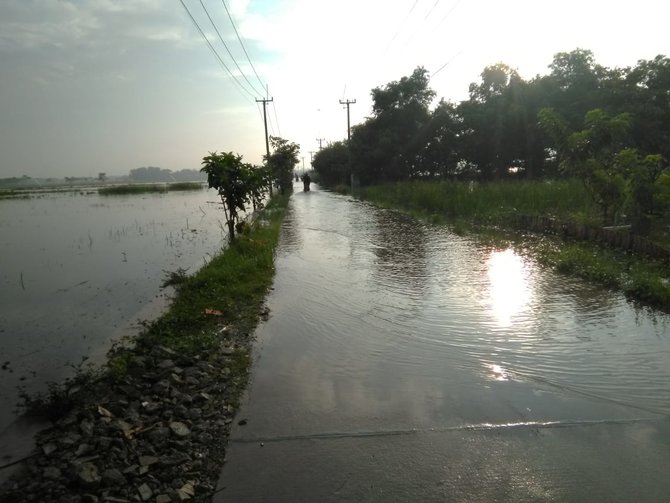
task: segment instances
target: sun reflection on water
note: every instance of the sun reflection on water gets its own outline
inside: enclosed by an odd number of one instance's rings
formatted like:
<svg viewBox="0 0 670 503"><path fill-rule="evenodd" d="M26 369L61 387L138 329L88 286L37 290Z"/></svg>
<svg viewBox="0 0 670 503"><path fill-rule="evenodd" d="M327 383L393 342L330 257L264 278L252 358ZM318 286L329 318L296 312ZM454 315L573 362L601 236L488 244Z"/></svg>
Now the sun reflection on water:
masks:
<svg viewBox="0 0 670 503"><path fill-rule="evenodd" d="M499 327L506 328L511 326L514 318L525 311L528 307L532 296L532 290L528 280L528 274L523 259L511 249L501 251L493 251L487 261L487 270L489 282L489 304L491 313Z"/></svg>
<svg viewBox="0 0 670 503"><path fill-rule="evenodd" d="M492 380L501 381L509 381L509 376L507 372L504 368L499 365L494 364L487 365L489 371L488 375Z"/></svg>

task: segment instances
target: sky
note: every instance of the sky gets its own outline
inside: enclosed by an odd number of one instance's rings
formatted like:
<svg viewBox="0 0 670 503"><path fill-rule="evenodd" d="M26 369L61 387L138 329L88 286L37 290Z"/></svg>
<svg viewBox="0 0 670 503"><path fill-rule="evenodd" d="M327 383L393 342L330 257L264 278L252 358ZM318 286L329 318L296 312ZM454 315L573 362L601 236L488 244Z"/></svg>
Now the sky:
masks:
<svg viewBox="0 0 670 503"><path fill-rule="evenodd" d="M350 108L352 126L371 116L371 90L411 74L416 67L423 66L431 76L430 85L439 98L455 102L467 99L469 83L478 82L484 67L503 61L527 79L547 73L554 54L579 48L591 50L599 64L609 67L627 67L660 54L670 55L670 39L666 32L670 3L653 0L624 1L572 0L249 0L0 0L0 178L16 176L45 177L123 175L140 166L156 166L173 170L199 169L203 157L213 151L239 152L248 163L261 164L265 149L262 105L255 100L272 98L267 107L269 133L299 144L306 169L318 146L347 138L347 112L339 100L357 100Z"/></svg>

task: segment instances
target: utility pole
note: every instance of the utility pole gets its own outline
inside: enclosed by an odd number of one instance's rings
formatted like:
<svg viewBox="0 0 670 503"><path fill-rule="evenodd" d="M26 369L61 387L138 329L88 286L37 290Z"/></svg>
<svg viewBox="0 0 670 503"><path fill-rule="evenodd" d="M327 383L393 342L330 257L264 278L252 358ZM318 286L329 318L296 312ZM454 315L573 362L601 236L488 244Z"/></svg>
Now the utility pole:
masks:
<svg viewBox="0 0 670 503"><path fill-rule="evenodd" d="M319 144L319 150L323 149L322 148L322 142L326 139L324 138L317 138L316 140Z"/></svg>
<svg viewBox="0 0 670 503"><path fill-rule="evenodd" d="M347 111L347 135L348 133L347 139L350 140L350 105L356 103L356 99L352 100L347 99L346 101L339 100L340 105L341 104L346 105Z"/></svg>
<svg viewBox="0 0 670 503"><path fill-rule="evenodd" d="M269 148L268 129L267 125L266 106L268 102L273 102L273 98L268 99L257 99L254 101L263 103L263 114L265 133L266 155L267 155L266 159L269 159Z"/></svg>

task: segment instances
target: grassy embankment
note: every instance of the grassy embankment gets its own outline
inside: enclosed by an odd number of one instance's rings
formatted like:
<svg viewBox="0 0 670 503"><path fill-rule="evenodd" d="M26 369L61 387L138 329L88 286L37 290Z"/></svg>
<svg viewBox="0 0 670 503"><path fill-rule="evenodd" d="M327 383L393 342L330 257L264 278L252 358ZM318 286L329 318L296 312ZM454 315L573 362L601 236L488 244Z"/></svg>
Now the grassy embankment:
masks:
<svg viewBox="0 0 670 503"><path fill-rule="evenodd" d="M106 367L95 371L80 371L76 377L62 384L51 384L48 395L24 396L24 407L29 414L51 417L61 416L88 399L86 390L102 384L123 381L130 370L130 364L135 357L147 354L158 344L188 358L209 355L213 358L220 352L223 338L221 328L226 327L226 334L237 333L251 334L260 319L262 303L272 283L274 272L274 253L289 196L276 195L253 224L230 245L192 276L187 276L183 270L171 273L165 283L175 286L176 293L169 310L157 320L146 324L142 332L131 340L113 349L110 353ZM237 348L228 358L231 372L240 388L229 391L236 397L231 404L236 405L244 386L250 362L250 345ZM69 393L73 387L84 390L79 396Z"/></svg>
<svg viewBox="0 0 670 503"><path fill-rule="evenodd" d="M162 193L170 191L177 191L200 190L204 189L205 185L199 182L176 182L178 183L164 184L133 184L103 187L98 190L98 193L102 195L120 195L131 194L154 193Z"/></svg>
<svg viewBox="0 0 670 503"><path fill-rule="evenodd" d="M363 188L361 197L381 206L399 209L422 219L449 225L459 234L471 232L490 243L511 246L529 253L542 263L564 273L569 273L623 292L631 298L670 312L670 267L661 261L588 242L562 239L554 236L542 236L523 234L514 228L514 217L518 214L551 216L559 219L589 224L598 223L598 210L579 181L555 181L551 182L503 182L472 185L456 182L410 182Z"/></svg>

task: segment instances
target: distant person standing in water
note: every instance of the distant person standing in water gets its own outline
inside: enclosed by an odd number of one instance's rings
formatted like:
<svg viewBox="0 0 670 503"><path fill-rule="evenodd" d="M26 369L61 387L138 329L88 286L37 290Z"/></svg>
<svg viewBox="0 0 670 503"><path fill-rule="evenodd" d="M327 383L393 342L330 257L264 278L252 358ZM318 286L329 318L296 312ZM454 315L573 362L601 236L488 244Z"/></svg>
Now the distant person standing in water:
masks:
<svg viewBox="0 0 670 503"><path fill-rule="evenodd" d="M306 173L302 176L302 180L304 185L304 190L305 192L310 191L311 177L310 178L309 174Z"/></svg>

